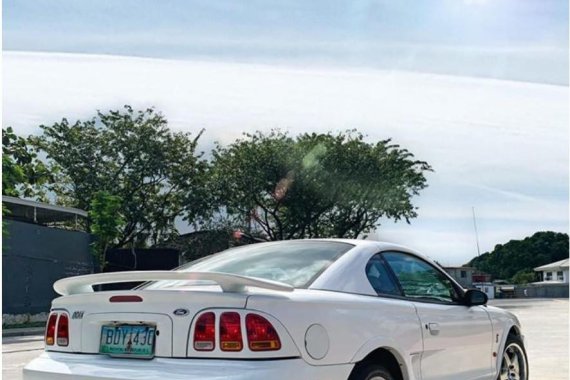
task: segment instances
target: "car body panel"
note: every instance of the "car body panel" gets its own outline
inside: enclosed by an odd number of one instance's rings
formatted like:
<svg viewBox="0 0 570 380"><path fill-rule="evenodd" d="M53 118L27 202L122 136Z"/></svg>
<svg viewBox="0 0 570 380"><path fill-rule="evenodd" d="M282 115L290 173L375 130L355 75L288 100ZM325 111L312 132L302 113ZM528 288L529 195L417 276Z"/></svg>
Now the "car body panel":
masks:
<svg viewBox="0 0 570 380"><path fill-rule="evenodd" d="M461 305L441 305L428 303L414 302L419 317L422 325L423 341L423 352L421 362L422 379L429 380L482 379L489 379L494 372L489 360L492 356L492 335L491 322L485 307L479 306L468 307Z"/></svg>
<svg viewBox="0 0 570 380"><path fill-rule="evenodd" d="M493 335L493 343L492 341L493 352L497 353L496 357L492 357L492 365L495 371L494 378L498 376L501 367L502 353L504 350L509 333L514 328L519 334L522 330L522 327L517 317L509 311L491 306L485 306L488 312L492 323ZM524 335L520 334L520 336L524 343Z"/></svg>
<svg viewBox="0 0 570 380"><path fill-rule="evenodd" d="M406 359L422 350L421 326L413 305L409 301L388 299L375 296L357 295L326 291L298 290L277 298L267 295L252 296L248 299L247 310L262 310L278 319L287 329L293 338L303 357L311 365L327 365L353 362L357 352L369 341L382 342L382 345L374 348L384 347L393 349ZM319 324L326 330L330 340L328 352L324 358L317 360L312 358L304 347L306 330L313 324Z"/></svg>
<svg viewBox="0 0 570 380"><path fill-rule="evenodd" d="M151 360L122 359L117 360L101 355L78 355L74 354L46 352L26 366L24 370L24 380L154 380L158 379L179 380L225 380L229 379L240 380L288 380L293 379L304 380L324 379L331 380L346 380L353 368L353 365L311 366L301 359L251 361L237 360L203 359L181 359L155 358Z"/></svg>
<svg viewBox="0 0 570 380"><path fill-rule="evenodd" d="M52 310L66 310L70 316L70 334L71 338L69 347L47 347L47 350L54 350L68 352L98 353L101 325L117 322L144 322L157 325L162 335L157 337L156 344L156 356L167 357L185 357L188 337L190 326L194 316L201 311L214 305L234 309L244 309L247 299L247 294L222 292L215 286L208 291L204 290L190 291L172 289L99 292L60 297L54 300ZM124 302L110 303L111 297L127 294L141 297L143 302ZM174 310L182 308L189 310L188 316L181 317L174 315ZM82 318L78 319L73 318L75 312L81 312Z"/></svg>
<svg viewBox="0 0 570 380"><path fill-rule="evenodd" d="M416 254L414 251L399 245L373 241L364 241L340 240L346 242L352 242L356 246L346 253L328 267L326 271L319 276L308 288L358 294L377 296L377 294L374 290L364 274L365 267L371 257L378 253L385 251L400 251L412 254Z"/></svg>

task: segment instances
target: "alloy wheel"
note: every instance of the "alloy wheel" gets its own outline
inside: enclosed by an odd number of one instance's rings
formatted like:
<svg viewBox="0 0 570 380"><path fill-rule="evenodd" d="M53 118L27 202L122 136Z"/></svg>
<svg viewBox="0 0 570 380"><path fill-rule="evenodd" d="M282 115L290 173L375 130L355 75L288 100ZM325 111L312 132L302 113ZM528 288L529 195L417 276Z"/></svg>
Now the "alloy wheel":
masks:
<svg viewBox="0 0 570 380"><path fill-rule="evenodd" d="M513 342L508 345L504 351L499 378L499 380L528 380L527 375L527 368L526 357L523 350L519 344Z"/></svg>

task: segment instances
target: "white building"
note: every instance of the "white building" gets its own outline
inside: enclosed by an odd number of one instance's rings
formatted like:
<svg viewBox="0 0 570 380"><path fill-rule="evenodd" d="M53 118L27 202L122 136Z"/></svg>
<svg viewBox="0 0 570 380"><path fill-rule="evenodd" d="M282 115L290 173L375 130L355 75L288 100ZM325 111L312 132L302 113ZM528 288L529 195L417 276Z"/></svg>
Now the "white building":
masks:
<svg viewBox="0 0 570 380"><path fill-rule="evenodd" d="M541 272L541 282L564 283L569 283L569 259L565 259L560 261L538 267L534 268L534 271Z"/></svg>
<svg viewBox="0 0 570 380"><path fill-rule="evenodd" d="M494 299L495 297L495 286L493 283L489 282L485 282L475 283L474 281L473 286L483 292L487 295L488 299Z"/></svg>

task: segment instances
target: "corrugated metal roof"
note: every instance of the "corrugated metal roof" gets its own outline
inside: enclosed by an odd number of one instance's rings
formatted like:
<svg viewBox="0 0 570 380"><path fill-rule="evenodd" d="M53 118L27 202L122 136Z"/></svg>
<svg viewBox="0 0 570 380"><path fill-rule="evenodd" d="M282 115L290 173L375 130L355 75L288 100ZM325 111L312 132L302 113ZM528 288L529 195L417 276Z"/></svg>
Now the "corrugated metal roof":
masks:
<svg viewBox="0 0 570 380"><path fill-rule="evenodd" d="M564 268L568 268L570 259L565 259L559 261L534 268L535 271L542 271L551 269Z"/></svg>
<svg viewBox="0 0 570 380"><path fill-rule="evenodd" d="M84 219L88 217L88 212L75 208L59 206L30 200L2 195L2 203L5 205L9 212L6 216L7 219L11 219L28 222L43 224L68 221L72 221L78 218Z"/></svg>

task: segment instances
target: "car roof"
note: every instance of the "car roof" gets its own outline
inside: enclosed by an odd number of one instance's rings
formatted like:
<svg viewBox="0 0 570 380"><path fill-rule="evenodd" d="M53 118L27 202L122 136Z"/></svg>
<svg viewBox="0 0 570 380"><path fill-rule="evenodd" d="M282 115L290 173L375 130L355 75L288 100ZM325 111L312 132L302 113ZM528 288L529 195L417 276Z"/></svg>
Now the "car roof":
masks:
<svg viewBox="0 0 570 380"><path fill-rule="evenodd" d="M412 254L433 263L433 260L427 256L417 251L406 246L390 242L374 240L355 239L339 238L308 238L304 239L279 240L256 243L259 244L285 244L289 242L302 241L316 241L337 242L349 244L355 247L351 249L352 252L356 248L361 248L355 251L362 251L362 249L373 248L379 251L393 250L400 251Z"/></svg>
<svg viewBox="0 0 570 380"><path fill-rule="evenodd" d="M304 239L307 240L316 240L347 243L353 245L353 247L321 273L309 287L311 289L330 290L351 293L362 294L377 295L370 285L363 270L371 257L378 253L386 251L396 251L410 254L437 267L439 266L435 261L427 256L409 248L401 245L388 242L371 240L345 239ZM354 275L354 273L361 273L361 275Z"/></svg>
<svg viewBox="0 0 570 380"><path fill-rule="evenodd" d="M317 238L315 239L300 239L298 240L317 241L323 241L340 242L349 244L353 245L357 247L373 247L378 249L382 251L387 250L395 250L402 251L416 255L426 259L426 256L408 247L398 244L384 241L370 240L357 239L335 238Z"/></svg>

